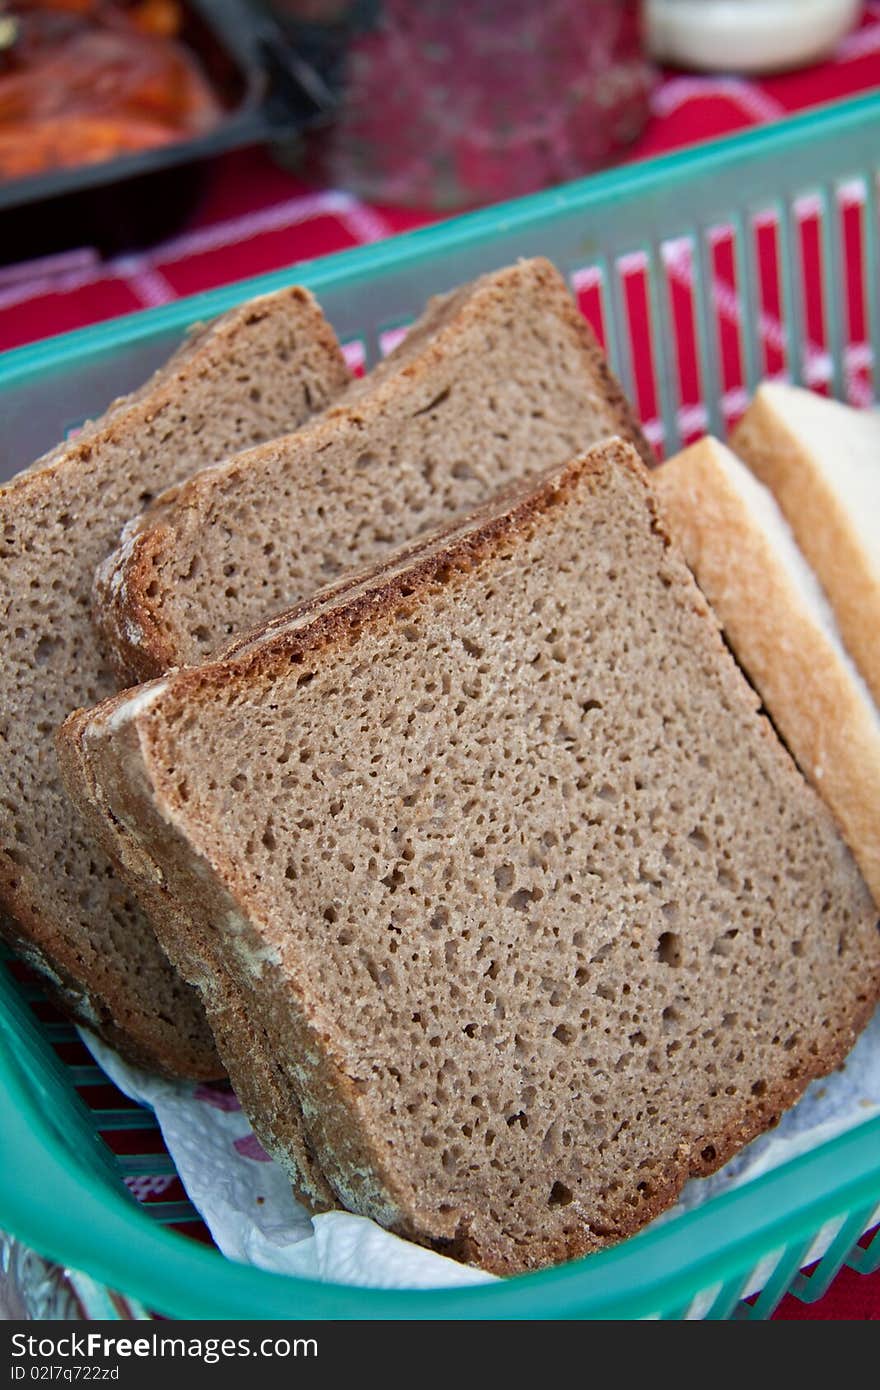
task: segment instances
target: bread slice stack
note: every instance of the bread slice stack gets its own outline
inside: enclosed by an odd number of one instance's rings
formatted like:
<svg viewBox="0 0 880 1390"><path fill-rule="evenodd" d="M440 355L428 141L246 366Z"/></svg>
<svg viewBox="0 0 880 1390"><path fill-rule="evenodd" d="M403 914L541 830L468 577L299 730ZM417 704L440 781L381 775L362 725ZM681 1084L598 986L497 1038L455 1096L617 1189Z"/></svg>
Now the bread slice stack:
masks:
<svg viewBox="0 0 880 1390"><path fill-rule="evenodd" d="M872 590L877 528L880 523L880 423L874 417L795 389L768 385L760 389L733 439L771 485L787 510L787 519L772 493L731 450L712 439L704 439L663 465L655 482L673 529L703 591L722 623L727 640L797 762L829 805L880 907L880 710L868 684L880 640L880 583ZM831 603L797 543L816 560L834 598ZM859 657L864 677L849 653Z"/></svg>
<svg viewBox="0 0 880 1390"><path fill-rule="evenodd" d="M671 1203L688 1176L711 1172L844 1057L880 994L878 799L880 724L872 691L880 570L870 515L878 476L865 466L877 425L773 387L760 393L737 434L738 448L772 487L833 602L838 628L773 499L736 456L706 440L649 478L650 449L558 273L536 259L496 272L433 302L401 346L363 381L349 382L333 335L303 290L255 302L205 330L149 384L0 492L8 566L0 581L12 655L0 691L8 776L0 886L9 932L77 1017L142 1066L199 1079L228 1073L257 1133L313 1211L343 1206L424 1244L505 1275L575 1256L627 1236ZM846 441L849 460L838 473L833 441ZM814 534L827 514L834 543Z"/></svg>
<svg viewBox="0 0 880 1390"><path fill-rule="evenodd" d="M0 488L0 614L4 635L4 658L0 680L0 746L4 760L0 821L0 924L7 938L40 973L59 1004L132 1060L161 1071L198 1077L216 1076L221 1070L198 998L174 973L131 896L83 827L60 785L54 747L57 724L78 704L93 703L119 689L90 622L90 596L95 568L117 542L121 526L163 489L197 469L261 439L295 428L340 392L349 375L334 336L311 295L295 287L251 302L196 333L173 359L138 392L115 403L106 415Z"/></svg>
<svg viewBox="0 0 880 1390"><path fill-rule="evenodd" d="M237 632L300 601L341 574L378 562L395 547L460 514L509 483L573 456L591 443L615 433L633 441L648 463L654 458L600 350L561 277L549 262L536 258L490 274L434 302L400 347L364 380L353 383L339 402L304 430L206 470L163 497L126 530L122 545L103 565L97 580L95 610L122 679L129 683L158 675L172 666L202 661Z"/></svg>
<svg viewBox="0 0 880 1390"><path fill-rule="evenodd" d="M298 606L201 667L178 671L70 718L58 744L69 791L149 912L168 953L204 1000L225 1063L260 1137L317 1206L337 1202L413 1239L504 1274L589 1252L630 1233L671 1202L688 1175L710 1172L843 1058L879 995L880 947L873 901L829 814L778 740L720 637L716 620L669 535L635 450L613 439L475 512L469 520Z"/></svg>
<svg viewBox="0 0 880 1390"><path fill-rule="evenodd" d="M148 508L98 582L97 614L109 631L122 682L198 658L221 637L301 596L493 491L494 487L617 429L649 450L561 278L547 262L534 261L497 273L433 303L401 349L363 382L352 385L340 410L327 409L349 379L338 344L311 296L297 288L251 302L199 333L151 382L0 491L5 539L0 605L10 636L0 707L9 771L0 862L0 902L6 934L53 987L58 1001L134 1061L173 1074L200 1077L217 1074L217 1057L198 1002L170 969L145 919L80 826L59 785L52 738L66 712L118 690L103 637L88 619L94 573L133 514ZM319 427L297 442L296 429L322 409Z"/></svg>

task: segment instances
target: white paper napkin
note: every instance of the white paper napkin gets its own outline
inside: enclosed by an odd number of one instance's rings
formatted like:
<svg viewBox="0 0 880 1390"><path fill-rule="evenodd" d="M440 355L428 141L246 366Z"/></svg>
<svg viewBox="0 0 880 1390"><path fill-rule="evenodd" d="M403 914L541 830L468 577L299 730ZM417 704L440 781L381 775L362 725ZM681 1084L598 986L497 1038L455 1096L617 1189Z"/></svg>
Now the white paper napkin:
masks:
<svg viewBox="0 0 880 1390"><path fill-rule="evenodd" d="M186 1191L203 1218L220 1250L230 1258L269 1270L351 1285L387 1288L445 1287L486 1282L494 1278L388 1233L370 1220L339 1211L312 1217L295 1201L284 1173L262 1150L234 1096L228 1090L167 1081L131 1068L101 1042L83 1031L81 1036L100 1067L127 1096L152 1108ZM880 1112L880 1014L879 1010L840 1071L811 1085L798 1104L785 1115L777 1128L750 1144L717 1174L688 1183L677 1205L659 1219L664 1221L760 1174ZM809 1256L815 1260L834 1235L829 1228ZM760 1268L752 1280L753 1289L762 1283Z"/></svg>

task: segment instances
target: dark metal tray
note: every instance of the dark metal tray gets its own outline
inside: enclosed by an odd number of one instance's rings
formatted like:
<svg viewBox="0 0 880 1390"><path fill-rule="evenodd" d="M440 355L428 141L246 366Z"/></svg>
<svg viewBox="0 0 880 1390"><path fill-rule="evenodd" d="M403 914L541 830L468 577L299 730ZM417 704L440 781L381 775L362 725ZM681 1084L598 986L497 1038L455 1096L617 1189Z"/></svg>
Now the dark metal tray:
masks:
<svg viewBox="0 0 880 1390"><path fill-rule="evenodd" d="M196 54L225 111L218 124L206 133L146 151L0 183L0 263L34 257L78 245L91 245L106 254L145 245L173 232L191 210L201 185L200 174L210 158L236 148L290 138L322 118L332 101L320 76L300 55L261 0L186 0L183 40Z"/></svg>

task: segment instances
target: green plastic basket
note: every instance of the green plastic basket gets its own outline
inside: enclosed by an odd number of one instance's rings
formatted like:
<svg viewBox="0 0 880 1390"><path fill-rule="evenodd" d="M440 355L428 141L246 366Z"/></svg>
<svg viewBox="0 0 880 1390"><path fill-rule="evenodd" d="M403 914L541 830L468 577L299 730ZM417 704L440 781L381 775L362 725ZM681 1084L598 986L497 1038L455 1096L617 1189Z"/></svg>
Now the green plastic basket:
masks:
<svg viewBox="0 0 880 1390"><path fill-rule="evenodd" d="M874 351L880 342L877 181L880 159L880 98L871 96L811 113L778 126L610 173L370 247L348 252L26 347L0 358L0 478L31 460L75 425L142 380L173 349L186 327L252 295L297 280L313 289L342 339L369 363L432 294L522 255L547 254L569 277L656 442L669 451L706 427L721 434L759 377L770 369L860 402L873 398ZM65 1066L56 1046L73 1035L66 1025L40 1026L30 1006L34 993L0 967L0 1225L41 1253L173 1316L198 1318L599 1318L768 1316L786 1291L808 1301L821 1295L843 1263L865 1273L880 1266L880 1237L864 1238L880 1202L880 1118L869 1122L696 1209L586 1260L501 1283L452 1291L377 1291L314 1283L237 1265L171 1229L185 1203L138 1204L123 1184L123 1176L162 1171L155 1152L114 1157L98 1133L119 1124L149 1133L150 1116L135 1120L84 1103L75 1089L95 1083L97 1069ZM801 1272L812 1242L823 1228L831 1244L808 1277ZM756 1302L742 1300L760 1262L768 1272Z"/></svg>

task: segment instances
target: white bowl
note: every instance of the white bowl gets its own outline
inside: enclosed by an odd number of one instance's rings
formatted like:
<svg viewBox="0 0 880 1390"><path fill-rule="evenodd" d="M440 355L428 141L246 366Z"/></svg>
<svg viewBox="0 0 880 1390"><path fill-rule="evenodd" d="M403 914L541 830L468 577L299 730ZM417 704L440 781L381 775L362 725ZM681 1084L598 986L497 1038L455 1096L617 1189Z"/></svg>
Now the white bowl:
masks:
<svg viewBox="0 0 880 1390"><path fill-rule="evenodd" d="M645 30L648 47L655 58L687 68L715 71L757 73L789 69L815 62L827 54L852 27L862 10L861 0L645 0Z"/></svg>

